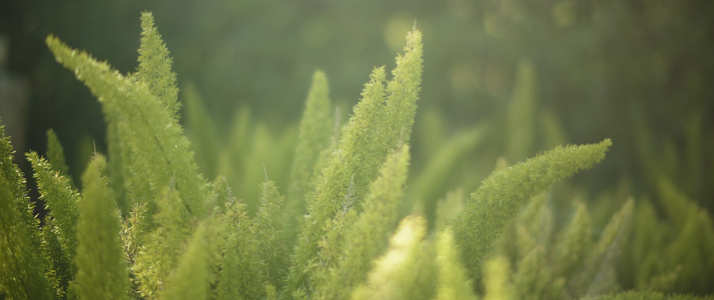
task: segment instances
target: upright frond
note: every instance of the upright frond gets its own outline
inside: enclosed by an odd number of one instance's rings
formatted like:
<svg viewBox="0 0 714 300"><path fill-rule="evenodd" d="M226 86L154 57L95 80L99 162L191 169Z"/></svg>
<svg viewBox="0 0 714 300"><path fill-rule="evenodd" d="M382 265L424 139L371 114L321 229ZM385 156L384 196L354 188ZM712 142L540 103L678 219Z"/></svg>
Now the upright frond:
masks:
<svg viewBox="0 0 714 300"><path fill-rule="evenodd" d="M455 243L453 233L449 227L437 233L437 263L439 272L438 277L437 293L436 300L475 300L477 298L468 279L466 271L461 262L461 256Z"/></svg>
<svg viewBox="0 0 714 300"><path fill-rule="evenodd" d="M69 176L69 169L65 161L64 151L62 146L54 130L50 129L47 132L47 159L52 166L64 176Z"/></svg>
<svg viewBox="0 0 714 300"><path fill-rule="evenodd" d="M288 267L288 250L284 241L283 222L284 219L280 213L284 202L284 198L279 192L273 181L267 179L261 186L262 190L260 200L260 207L255 221L257 242L259 247L261 259L264 263L264 272L268 280L274 287L282 287L282 281L286 275L284 272Z"/></svg>
<svg viewBox="0 0 714 300"><path fill-rule="evenodd" d="M329 278L321 287L327 290L318 290L318 297L328 299L349 298L348 291L365 280L369 271L370 265L365 263L374 259L378 254L382 252L388 243L389 235L397 220L397 211L403 195L403 187L406 181L409 158L409 149L408 145L404 145L391 154L381 168L379 176L370 186L370 190L363 202L363 210L355 222L346 232L344 244L341 248L343 252L341 260L323 272L329 272L325 276Z"/></svg>
<svg viewBox="0 0 714 300"><path fill-rule="evenodd" d="M105 175L106 159L100 155L93 157L87 169L82 177L83 190L81 199L79 203L79 218L77 226L77 233L78 245L76 258L77 272L75 283L76 293L79 299L128 299L129 279L122 246L119 234L121 226L115 200L112 192L108 187L108 182Z"/></svg>
<svg viewBox="0 0 714 300"><path fill-rule="evenodd" d="M264 266L262 262L261 251L255 238L254 224L249 218L244 204L234 200L226 202L225 215L223 220L226 224L226 239L221 263L222 267L220 271L216 294L218 299L256 299L263 298L265 291L261 285L265 282L264 271Z"/></svg>
<svg viewBox="0 0 714 300"><path fill-rule="evenodd" d="M409 33L404 55L397 56L397 68L393 71L394 77L384 89L385 73L384 68L377 68L373 70L370 81L364 87L361 100L354 109L353 115L343 128L340 139L327 155L322 171L315 181L314 193L310 194L306 200L309 218L303 223L293 258L293 263L284 295L300 289L311 290L309 276L316 265L313 261L318 251L317 243L324 235L342 236L345 232L331 232L348 226L333 227L329 225L331 220L340 209L341 202L334 199L342 199L347 195L355 199L352 204L358 208L368 191L367 187L377 175L379 168L389 153L401 143L408 143L414 117L421 79L421 32L416 31Z"/></svg>
<svg viewBox="0 0 714 300"><path fill-rule="evenodd" d="M166 187L157 201L158 211L153 216L156 227L145 236L145 243L138 252L132 268L140 285L139 290L143 297L152 298L159 294L172 270L177 265L184 243L192 234L191 222L186 219L188 212L184 206L175 204L181 201L179 193Z"/></svg>
<svg viewBox="0 0 714 300"><path fill-rule="evenodd" d="M199 300L209 298L210 263L212 247L211 242L211 236L215 234L210 218L206 222L202 222L195 231L189 243L186 251L181 257L177 266L167 281L165 290L160 295L160 299L174 299Z"/></svg>
<svg viewBox="0 0 714 300"><path fill-rule="evenodd" d="M497 256L488 260L485 265L484 284L486 292L484 299L487 300L508 300L515 299L509 281L510 274L511 272L509 263L507 258L503 256Z"/></svg>
<svg viewBox="0 0 714 300"><path fill-rule="evenodd" d="M205 105L202 98L196 88L193 84L186 84L182 94L184 101L184 113L187 135L192 142L191 146L194 150L196 154L196 160L205 177L212 178L218 175L219 161L217 153L220 153L220 140L218 134L218 130Z"/></svg>
<svg viewBox="0 0 714 300"><path fill-rule="evenodd" d="M298 141L296 146L294 159L290 175L290 186L288 192L288 213L297 213L301 211L300 206L304 204L303 198L309 189L315 172L313 170L317 162L319 154L328 147L333 128L332 111L330 102L328 82L324 72L317 70L313 76L312 83L307 98L304 111L300 123L298 135Z"/></svg>
<svg viewBox="0 0 714 300"><path fill-rule="evenodd" d="M4 126L0 124L0 289L8 299L51 299L50 285L43 272L44 268L43 263L37 251L40 245L39 237L37 233L39 221L33 217L33 211L34 206L25 192L25 181L19 169L13 162L13 149L8 138L4 134Z"/></svg>
<svg viewBox="0 0 714 300"><path fill-rule="evenodd" d="M416 29L408 33L404 49L404 54L398 56L396 60L397 67L392 72L393 78L389 83L387 88L388 96L386 107L386 115L389 118L385 121L389 124L385 129L388 133L386 141L387 147L394 147L394 143L398 141L408 143L410 138L417 106L416 102L419 97L423 64L422 54L423 56L422 33Z"/></svg>
<svg viewBox="0 0 714 300"><path fill-rule="evenodd" d="M433 257L432 245L424 241L426 234L426 224L424 218L417 216L408 216L400 222L398 228L389 241L389 246L386 253L375 261L365 283L355 288L351 295L351 299L394 299L398 300L417 299L430 299L434 296L436 285L436 266Z"/></svg>
<svg viewBox="0 0 714 300"><path fill-rule="evenodd" d="M34 152L29 152L27 157L32 166L40 195L40 199L44 200L51 220L47 222L52 228L59 241L63 254L57 256L62 258L63 262L57 262L56 265L69 266L70 270L63 270L69 274L75 273L75 267L72 260L75 255L77 245L76 228L78 217L77 203L79 199L79 195L78 191L74 189L69 179L55 170L51 164Z"/></svg>
<svg viewBox="0 0 714 300"><path fill-rule="evenodd" d="M138 71L135 75L138 80L146 84L152 95L158 98L171 115L175 117L180 107L180 102L177 101L178 92L176 76L172 69L172 64L173 60L154 23L154 18L152 12L143 12L141 16L141 22L142 34L140 47L138 51L140 55L138 59L139 62Z"/></svg>

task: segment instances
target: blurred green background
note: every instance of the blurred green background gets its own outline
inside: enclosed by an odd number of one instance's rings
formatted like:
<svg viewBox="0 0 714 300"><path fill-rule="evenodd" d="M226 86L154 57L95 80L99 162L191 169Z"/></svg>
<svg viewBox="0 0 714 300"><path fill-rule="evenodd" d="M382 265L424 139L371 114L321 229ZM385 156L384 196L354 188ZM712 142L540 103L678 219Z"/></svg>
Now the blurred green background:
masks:
<svg viewBox="0 0 714 300"><path fill-rule="evenodd" d="M43 41L47 35L53 33L73 47L86 50L125 73L135 70L140 34L140 11L153 11L156 24L172 54L180 88L193 84L218 128L217 136L228 136L238 110L276 131L297 125L313 72L318 68L327 72L333 101L340 109L344 122L374 66L385 65L390 68L415 20L424 34L424 74L414 139L414 170L424 170L441 142L481 123L488 127L489 136L480 151L468 151L464 157L481 155L487 159L465 161L459 168L479 174L468 182L476 187L480 175L490 173L500 155L512 163L553 146L554 142L591 143L610 137L615 143L604 163L574 180L585 183L591 192L619 187L636 196L655 190L659 174L667 174L686 194L711 210L714 206L714 133L714 92L706 82L714 77L714 2L693 0L591 0L299 1L162 1L93 1L5 0L0 3L1 58L0 113L20 153L33 149L44 154L47 129L54 128L64 146L73 176L81 174L94 147L105 153L105 127L99 105L86 88L53 60ZM518 136L507 120L521 118L512 109L518 97L531 99ZM528 150L509 154L508 145L525 138ZM520 68L525 79L517 80ZM462 176L457 171L444 176Z"/></svg>

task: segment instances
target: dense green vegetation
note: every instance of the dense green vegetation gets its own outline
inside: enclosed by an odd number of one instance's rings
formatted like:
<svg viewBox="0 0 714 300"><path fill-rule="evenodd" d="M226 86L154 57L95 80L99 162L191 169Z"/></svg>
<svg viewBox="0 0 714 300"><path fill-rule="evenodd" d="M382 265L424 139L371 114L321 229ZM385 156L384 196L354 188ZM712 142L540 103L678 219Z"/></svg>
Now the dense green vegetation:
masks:
<svg viewBox="0 0 714 300"><path fill-rule="evenodd" d="M627 185L588 190L588 182L557 184L603 160L613 143L609 138L593 144L563 146L566 134L558 118L535 105L536 71L531 59L520 62L503 130L487 119L472 128L444 135L444 115L425 107L422 125L417 114L417 100L422 97L423 34L413 26L390 74L385 66L374 68L358 102L344 122L331 99L327 75L322 71L315 72L299 126L283 128L252 119L250 112L239 111L230 127L213 121L197 87L187 84L180 94L172 60L150 13L143 13L138 69L126 75L49 35L46 41L56 60L87 86L101 105L107 131L106 154L94 153L77 184L70 176L63 149L54 131L47 131L48 148L45 158L33 151L26 154L47 214L41 223L33 213L35 203L26 196L25 179L12 160L13 149L4 133L0 145L0 297L15 299L83 298L190 299L478 299L565 299L712 298L708 279L714 275L714 231L709 213L683 192L672 155L658 163L651 136L644 135L638 140L646 156L642 159L658 189L651 198L633 194ZM686 142L701 150L702 121L691 124ZM415 142L429 156L416 171L410 166ZM504 147L495 156L489 144L503 140ZM186 134L179 122L182 102L185 106ZM552 149L534 155L542 145Z"/></svg>

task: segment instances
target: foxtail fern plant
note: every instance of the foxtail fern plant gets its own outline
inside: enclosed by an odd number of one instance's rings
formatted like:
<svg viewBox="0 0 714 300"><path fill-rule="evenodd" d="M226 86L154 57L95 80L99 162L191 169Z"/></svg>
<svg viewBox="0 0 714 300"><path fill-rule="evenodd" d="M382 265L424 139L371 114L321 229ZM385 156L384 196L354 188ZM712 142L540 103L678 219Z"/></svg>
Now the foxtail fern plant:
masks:
<svg viewBox="0 0 714 300"><path fill-rule="evenodd" d="M612 261L631 225L634 203L629 200L596 240L585 205L580 204L568 226L554 238L538 239L534 235L554 236L545 200L550 186L600 162L612 143L609 139L589 145L559 147L508 167L505 162L465 200L458 192L449 194L445 206L464 207L455 215L411 213L418 192L406 193L408 183L433 187L428 173L409 181L410 141L421 85L423 48L421 31L412 29L389 77L385 67L374 68L348 121L341 127L334 117L325 73L315 72L303 116L295 135L297 140L295 150L284 193L266 167L253 178L240 179L262 185L237 185L252 192L235 191L230 188L235 174L231 162L239 162L225 148L253 157L263 146L284 143L259 126L251 127L248 113L239 114L233 134L235 140L223 146L216 133L201 136L201 131L216 131L202 106L198 91L189 85L185 93L191 134L199 136L200 145L192 149L179 122L179 94L171 57L154 24L153 15L143 12L139 66L134 73L122 74L84 52L71 48L52 35L45 40L57 61L72 72L98 98L107 124L108 154L95 153L78 184L71 181L58 138L49 130L47 158L33 151L27 154L47 213L41 227L26 192L25 179L11 160L13 150L7 137L0 138L0 298L15 299L469 299L569 298L587 296L621 299L665 296L649 290L607 295L616 289L602 289L603 294L592 293L592 286L612 270ZM455 160L483 139L485 127L479 127L456 137L426 171L444 175ZM532 106L525 90L515 96L526 108L510 117L513 123ZM693 224L681 219L681 231L691 233ZM200 173L196 161L203 162L208 178ZM695 208L671 205L682 213ZM554 262L554 269L543 268L545 260ZM511 160L524 154L516 151L508 154ZM235 195L256 195L254 199L241 199ZM533 77L531 64L522 71ZM260 144L250 150L246 140Z"/></svg>

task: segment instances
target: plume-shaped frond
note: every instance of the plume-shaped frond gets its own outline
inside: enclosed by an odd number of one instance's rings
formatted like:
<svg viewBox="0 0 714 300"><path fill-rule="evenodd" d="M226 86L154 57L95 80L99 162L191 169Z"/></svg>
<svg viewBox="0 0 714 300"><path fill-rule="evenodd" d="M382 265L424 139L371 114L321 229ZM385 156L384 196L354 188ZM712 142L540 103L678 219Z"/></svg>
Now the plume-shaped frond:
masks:
<svg viewBox="0 0 714 300"><path fill-rule="evenodd" d="M191 236L191 222L187 221L186 216L188 212L184 206L175 203L182 203L178 192L166 187L157 202L158 211L153 217L156 227L147 234L145 243L138 252L132 268L140 284L140 292L143 297L152 298L159 294L172 270L177 264L182 251L184 242Z"/></svg>
<svg viewBox="0 0 714 300"><path fill-rule="evenodd" d="M177 266L168 279L165 290L161 294L160 299L176 299L197 300L208 299L209 295L211 270L210 269L212 255L212 251L215 251L215 241L213 241L215 233L214 223L210 217L209 219L199 224L188 244L188 249L182 254Z"/></svg>
<svg viewBox="0 0 714 300"><path fill-rule="evenodd" d="M436 241L437 245L437 263L439 271L438 276L438 280L436 300L458 300L462 299L467 300L473 300L477 299L472 288L472 284L468 279L466 271L461 262L461 256L455 243L453 233L450 228L446 228L438 233Z"/></svg>
<svg viewBox="0 0 714 300"><path fill-rule="evenodd" d="M173 185L179 192L184 205L191 215L200 216L205 215L203 181L199 175L190 150L188 140L183 136L183 132L172 110L150 90L153 83L140 80L141 76L129 78L121 75L107 64L97 61L85 52L71 49L52 35L46 41L58 62L74 72L77 78L86 84L102 105L110 123L115 122L119 133L119 141L130 146L131 152L129 171L131 176L125 180L131 179L130 183L125 183L128 195L135 198L132 202L143 203L158 199L162 189ZM151 72L164 72L158 69Z"/></svg>
<svg viewBox="0 0 714 300"><path fill-rule="evenodd" d="M138 71L135 75L138 80L146 84L152 95L158 99L164 106L171 116L177 118L177 113L180 107L180 102L177 101L178 92L176 76L172 69L173 60L154 23L154 18L152 12L143 12L141 16L141 26L142 30L138 61L139 61Z"/></svg>
<svg viewBox="0 0 714 300"><path fill-rule="evenodd" d="M265 263L264 272L267 280L275 287L282 287L282 281L287 274L284 273L288 266L288 252L287 245L284 241L284 232L281 231L284 227L283 223L284 219L280 213L284 202L284 198L279 192L273 181L266 179L261 188L260 207L255 221L256 231L255 237L256 237L260 251L261 261Z"/></svg>
<svg viewBox="0 0 714 300"><path fill-rule="evenodd" d="M263 270L264 266L261 261L262 255L255 236L254 224L247 215L245 205L235 200L226 202L226 211L224 219L226 231L226 240L221 263L220 278L218 282L216 294L218 299L256 299L264 297L264 290L262 286L265 281Z"/></svg>
<svg viewBox="0 0 714 300"><path fill-rule="evenodd" d="M509 279L511 271L510 269L510 265L507 258L503 256L496 256L486 261L484 271L484 277L485 295L484 300L508 300L515 299L513 293L512 287L509 283Z"/></svg>
<svg viewBox="0 0 714 300"><path fill-rule="evenodd" d="M33 217L33 210L34 206L26 195L25 186L25 181L19 169L13 162L13 149L8 138L4 133L4 125L0 125L0 290L10 299L51 299L50 285L43 272L45 268L41 259L36 250L40 247L40 239L37 233L39 221Z"/></svg>
<svg viewBox="0 0 714 300"><path fill-rule="evenodd" d="M508 168L499 170L483 181L481 186L472 194L464 210L452 223L457 241L463 253L468 253L464 260L472 278L476 278L479 270L481 261L491 248L494 241L499 236L505 224L517 214L528 202L535 195L545 190L553 183L568 177L577 172L591 167L603 159L611 141L607 139L597 144L578 146L559 147L536 157Z"/></svg>
<svg viewBox="0 0 714 300"><path fill-rule="evenodd" d="M49 213L48 214L51 220L47 222L59 242L63 253L52 255L62 260L54 262L55 267L60 266L68 266L69 270L57 271L61 273L73 274L76 270L72 261L75 255L77 245L76 228L78 217L77 203L79 199L79 195L78 191L74 189L69 179L55 170L51 164L34 152L29 152L27 157L32 166L40 195L40 199L44 200Z"/></svg>
<svg viewBox="0 0 714 300"><path fill-rule="evenodd" d="M218 175L217 169L219 168L218 156L217 153L220 153L220 142L217 128L215 122L211 117L200 94L193 84L187 84L184 88L183 97L184 95L184 113L187 135L192 142L191 146L194 150L196 154L196 160L203 174L209 178L213 178Z"/></svg>
<svg viewBox="0 0 714 300"><path fill-rule="evenodd" d="M365 280L371 266L365 262L374 260L377 255L383 251L388 242L389 235L397 219L397 211L403 195L403 187L405 183L409 161L409 149L408 145L404 145L391 154L381 168L379 177L371 184L369 192L363 202L363 210L352 226L347 230L340 260L336 264L320 270L329 278L321 287L327 290L318 290L318 298L333 299L348 298L349 294L347 292ZM347 207L344 209L356 209Z"/></svg>
<svg viewBox="0 0 714 300"><path fill-rule="evenodd" d="M328 147L330 139L333 133L332 111L330 102L328 82L325 73L317 70L313 76L312 83L307 98L304 111L301 120L298 135L298 141L296 146L294 159L291 171L290 180L290 187L288 191L288 212L293 213L297 213L301 211L304 204L303 198L310 188L314 173L313 169L317 162L320 153Z"/></svg>
<svg viewBox="0 0 714 300"><path fill-rule="evenodd" d="M328 154L324 168L315 181L314 193L309 194L307 201L308 215L298 235L298 241L293 258L293 262L284 295L289 294L299 289L311 290L308 276L316 265L314 261L318 250L317 242L327 235L335 237L345 236L342 230L350 225L333 227L330 221L340 209L341 201L334 201L350 196L353 205L359 207L367 190L367 186L377 175L378 170L390 151L402 143L408 142L414 117L421 79L422 48L420 31L409 32L404 55L398 56L393 80L389 82L386 91L384 86L385 76L384 68L377 68L373 70L370 81L366 84L362 94L362 99L354 109L354 114L343 128L340 139Z"/></svg>
<svg viewBox="0 0 714 300"><path fill-rule="evenodd" d="M50 129L47 132L47 159L52 166L62 175L69 176L69 169L65 161L64 151L62 146L54 130ZM67 178L71 180L70 176Z"/></svg>
<svg viewBox="0 0 714 300"><path fill-rule="evenodd" d="M431 244L424 241L426 234L426 223L422 217L414 216L408 216L400 222L399 227L389 241L389 246L386 253L375 261L372 269L369 273L365 283L355 288L351 295L351 299L393 299L397 300L418 299L430 299L434 296L436 285L436 277L437 272Z"/></svg>
<svg viewBox="0 0 714 300"><path fill-rule="evenodd" d="M128 299L129 279L122 246L119 234L121 225L113 193L108 187L108 182L105 175L106 159L100 155L96 155L90 162L87 169L82 177L82 195L79 205L79 218L77 226L78 249L75 261L78 269L74 285L79 299Z"/></svg>

